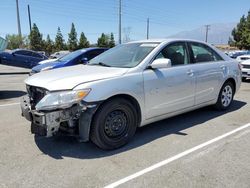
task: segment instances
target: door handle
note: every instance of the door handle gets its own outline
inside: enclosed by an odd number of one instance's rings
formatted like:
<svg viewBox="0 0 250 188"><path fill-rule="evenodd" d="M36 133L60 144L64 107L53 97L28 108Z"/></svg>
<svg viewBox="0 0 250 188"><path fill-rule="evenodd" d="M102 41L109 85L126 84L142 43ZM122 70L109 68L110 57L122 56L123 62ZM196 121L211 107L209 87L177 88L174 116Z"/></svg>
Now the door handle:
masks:
<svg viewBox="0 0 250 188"><path fill-rule="evenodd" d="M224 69L225 71L226 67L225 65L221 65L220 67L223 71Z"/></svg>
<svg viewBox="0 0 250 188"><path fill-rule="evenodd" d="M194 75L194 71L190 69L190 70L187 71L187 75L192 76Z"/></svg>

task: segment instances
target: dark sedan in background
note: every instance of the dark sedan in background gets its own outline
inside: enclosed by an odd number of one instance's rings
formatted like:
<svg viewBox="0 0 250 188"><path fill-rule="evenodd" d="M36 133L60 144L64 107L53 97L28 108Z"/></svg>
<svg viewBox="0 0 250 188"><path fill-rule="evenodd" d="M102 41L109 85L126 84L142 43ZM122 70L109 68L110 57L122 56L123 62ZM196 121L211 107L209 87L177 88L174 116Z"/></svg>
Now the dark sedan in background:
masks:
<svg viewBox="0 0 250 188"><path fill-rule="evenodd" d="M28 68L32 68L37 65L41 61L48 59L47 57L41 54L30 50L21 49L17 49L9 52L1 52L0 55L0 64L4 64L6 65L19 67Z"/></svg>
<svg viewBox="0 0 250 188"><path fill-rule="evenodd" d="M59 68L76 65L79 64L87 64L89 60L90 60L107 50L109 49L107 48L100 48L94 47L96 48L86 48L74 51L62 57L55 61L38 65L32 68L30 75L32 75L39 72L54 69Z"/></svg>

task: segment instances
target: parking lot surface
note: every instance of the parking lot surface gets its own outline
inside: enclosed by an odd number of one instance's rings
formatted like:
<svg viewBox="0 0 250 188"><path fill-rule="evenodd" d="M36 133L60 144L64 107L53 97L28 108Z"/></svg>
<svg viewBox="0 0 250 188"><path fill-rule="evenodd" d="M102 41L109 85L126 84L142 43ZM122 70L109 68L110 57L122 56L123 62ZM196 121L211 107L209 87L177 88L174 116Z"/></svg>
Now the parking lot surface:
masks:
<svg viewBox="0 0 250 188"><path fill-rule="evenodd" d="M10 67L0 65L0 152L0 187L98 187L111 186L129 176L142 171L162 161L167 160L193 148L237 129L250 123L250 81L242 83L240 90L236 95L234 103L229 111L219 112L210 107L204 108L149 125L139 129L131 142L124 147L114 151L102 151L91 143L79 143L73 138L68 137L50 138L36 137L30 133L30 123L22 117L19 104L20 97L25 94L25 86L23 81L27 78L29 70ZM118 185L120 187L250 187L250 125L217 141L193 151L179 158L130 180Z"/></svg>

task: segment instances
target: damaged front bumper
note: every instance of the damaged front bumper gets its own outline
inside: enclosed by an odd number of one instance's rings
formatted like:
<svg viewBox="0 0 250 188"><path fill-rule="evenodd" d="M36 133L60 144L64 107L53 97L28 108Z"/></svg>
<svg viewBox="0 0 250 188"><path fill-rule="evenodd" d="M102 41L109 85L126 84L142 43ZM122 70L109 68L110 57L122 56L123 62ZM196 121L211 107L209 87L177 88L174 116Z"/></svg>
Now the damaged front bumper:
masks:
<svg viewBox="0 0 250 188"><path fill-rule="evenodd" d="M45 112L40 112L31 109L30 104L30 100L28 94L21 99L21 108L22 114L27 120L31 122L31 133L42 136L50 137L59 133L62 128L65 130L66 129L74 130L74 134L79 137L81 141L89 141L89 134L92 117L97 108L97 104L77 104L69 108L65 109L58 110ZM65 128L65 124L67 125Z"/></svg>

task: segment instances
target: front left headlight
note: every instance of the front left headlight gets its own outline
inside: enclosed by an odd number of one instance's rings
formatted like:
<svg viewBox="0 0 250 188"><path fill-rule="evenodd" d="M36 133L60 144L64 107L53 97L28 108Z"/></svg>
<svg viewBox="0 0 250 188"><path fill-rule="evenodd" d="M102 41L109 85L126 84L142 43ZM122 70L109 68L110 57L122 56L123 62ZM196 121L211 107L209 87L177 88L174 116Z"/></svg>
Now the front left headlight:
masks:
<svg viewBox="0 0 250 188"><path fill-rule="evenodd" d="M47 110L62 109L70 107L74 104L79 102L86 97L89 93L91 89L82 89L84 90L68 91L53 92L46 95L41 99L35 107L37 111L43 110Z"/></svg>

